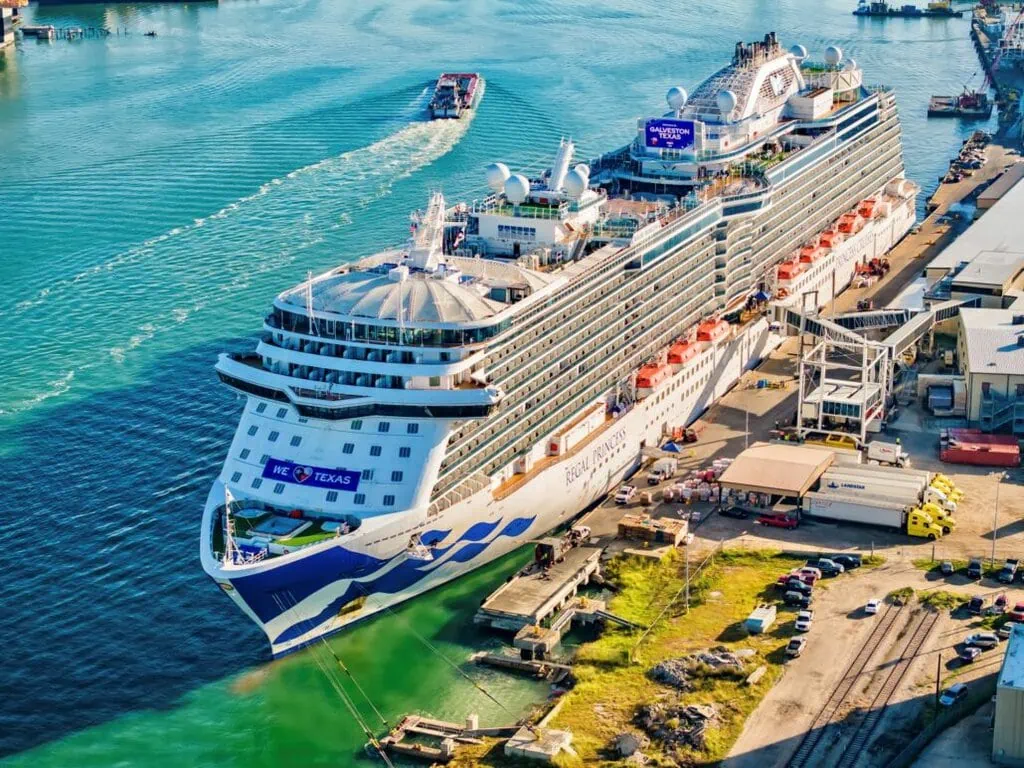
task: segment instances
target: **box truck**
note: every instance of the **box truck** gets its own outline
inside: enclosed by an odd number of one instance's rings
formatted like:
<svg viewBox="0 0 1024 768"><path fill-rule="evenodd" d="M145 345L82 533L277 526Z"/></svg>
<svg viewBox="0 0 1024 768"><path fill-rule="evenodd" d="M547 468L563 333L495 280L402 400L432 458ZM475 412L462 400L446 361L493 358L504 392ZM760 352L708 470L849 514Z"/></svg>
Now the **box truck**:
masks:
<svg viewBox="0 0 1024 768"><path fill-rule="evenodd" d="M880 441L873 441L867 444L866 453L867 459L877 461L886 464L901 468L910 464L910 456L904 451L899 443L892 443Z"/></svg>
<svg viewBox="0 0 1024 768"><path fill-rule="evenodd" d="M647 475L647 483L650 485L655 485L674 476L678 468L678 463L676 459L672 458L663 458L654 462L653 466Z"/></svg>
<svg viewBox="0 0 1024 768"><path fill-rule="evenodd" d="M857 498L839 495L808 492L802 499L803 513L809 516L839 521L881 526L900 530L911 536L927 538L933 540L940 538L943 534L942 528L934 522L930 516L915 507L908 509L905 505L876 498Z"/></svg>

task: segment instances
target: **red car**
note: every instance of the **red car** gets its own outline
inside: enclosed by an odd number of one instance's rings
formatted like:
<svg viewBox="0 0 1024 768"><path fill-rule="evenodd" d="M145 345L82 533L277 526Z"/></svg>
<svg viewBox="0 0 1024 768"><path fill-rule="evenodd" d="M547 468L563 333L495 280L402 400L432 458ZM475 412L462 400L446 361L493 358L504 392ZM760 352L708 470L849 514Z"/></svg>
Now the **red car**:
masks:
<svg viewBox="0 0 1024 768"><path fill-rule="evenodd" d="M777 516L767 515L762 515L756 519L756 522L762 525L787 529L795 529L798 525L798 518L782 515Z"/></svg>
<svg viewBox="0 0 1024 768"><path fill-rule="evenodd" d="M1019 622L1024 622L1024 602L1017 602L1012 611L1009 612L1008 617L1008 621Z"/></svg>

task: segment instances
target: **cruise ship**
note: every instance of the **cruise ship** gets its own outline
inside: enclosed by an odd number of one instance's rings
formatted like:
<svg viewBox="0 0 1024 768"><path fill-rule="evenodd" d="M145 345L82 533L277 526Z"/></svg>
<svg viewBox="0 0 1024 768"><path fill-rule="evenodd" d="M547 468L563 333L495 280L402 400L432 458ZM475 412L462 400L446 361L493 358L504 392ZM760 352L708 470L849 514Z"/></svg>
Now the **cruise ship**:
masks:
<svg viewBox="0 0 1024 768"><path fill-rule="evenodd" d="M757 43L738 43L730 63L692 91L670 89L667 112L640 119L631 142L587 163L575 163L573 142L562 140L549 170L531 177L496 162L486 169L487 192L478 200L450 205L437 193L413 220L407 243L309 278L275 298L254 351L220 355L216 373L245 403L227 458L207 498L202 525L202 566L237 606L267 634L273 655L284 654L473 570L573 519L639 467L645 447L658 445L669 430L690 423L782 341L762 310L766 302L845 287L858 261L891 246L913 224L916 187L904 178L900 124L892 90L864 85L861 69L833 46L815 63L800 46L785 50L771 33ZM826 249L821 238L833 228L838 235ZM806 247L818 248L816 259L801 260Z"/></svg>

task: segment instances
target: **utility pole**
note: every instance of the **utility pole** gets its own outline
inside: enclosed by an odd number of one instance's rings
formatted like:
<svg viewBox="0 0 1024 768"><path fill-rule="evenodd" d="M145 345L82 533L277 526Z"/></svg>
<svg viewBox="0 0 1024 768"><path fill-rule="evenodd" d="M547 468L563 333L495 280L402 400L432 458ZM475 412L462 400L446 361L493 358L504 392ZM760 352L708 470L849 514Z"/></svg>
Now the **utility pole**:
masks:
<svg viewBox="0 0 1024 768"><path fill-rule="evenodd" d="M937 653L937 662L935 686L935 690L936 718L938 715L939 700L941 693L941 672L942 656L941 651Z"/></svg>
<svg viewBox="0 0 1024 768"><path fill-rule="evenodd" d="M749 431L749 409L745 404L745 421L744 444L744 450L748 449Z"/></svg>
<svg viewBox="0 0 1024 768"><path fill-rule="evenodd" d="M685 604L686 614L688 615L689 611L690 591L690 564L689 545L687 544L685 548L686 565L685 570Z"/></svg>

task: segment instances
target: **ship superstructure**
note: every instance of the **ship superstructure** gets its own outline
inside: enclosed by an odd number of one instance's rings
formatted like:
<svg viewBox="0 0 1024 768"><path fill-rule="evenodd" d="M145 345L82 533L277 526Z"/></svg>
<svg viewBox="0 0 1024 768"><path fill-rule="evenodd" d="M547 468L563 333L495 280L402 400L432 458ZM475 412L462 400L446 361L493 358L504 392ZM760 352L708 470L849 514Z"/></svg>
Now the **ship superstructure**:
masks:
<svg viewBox="0 0 1024 768"><path fill-rule="evenodd" d="M869 250L897 241L913 222L915 187L903 179L899 123L891 90L864 87L860 69L832 48L822 64L809 63L804 50L785 51L771 34L758 43L737 46L732 63L688 95L679 87L668 92L670 113L641 120L633 142L588 164L574 163L572 141L562 140L550 170L533 178L496 163L487 168L488 196L449 208L438 193L415 219L408 244L323 273L278 296L254 353L221 355L217 374L247 400L223 470L210 492L203 524L202 560L208 573L267 634L275 653L282 653L467 572L546 532L594 502L638 466L644 445L655 445L667 428L688 424L781 340L763 316L749 309L779 293L778 264L868 200L887 210Z"/></svg>

